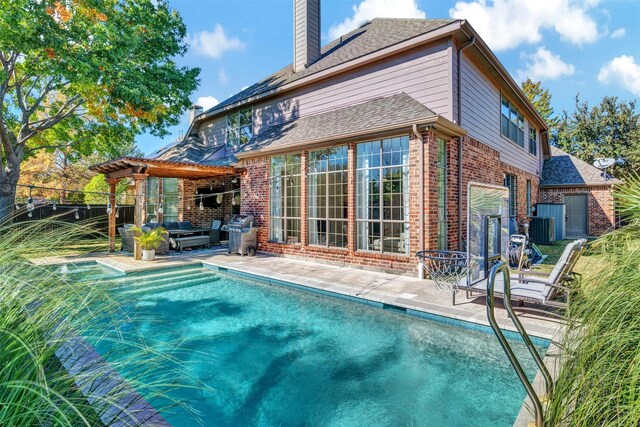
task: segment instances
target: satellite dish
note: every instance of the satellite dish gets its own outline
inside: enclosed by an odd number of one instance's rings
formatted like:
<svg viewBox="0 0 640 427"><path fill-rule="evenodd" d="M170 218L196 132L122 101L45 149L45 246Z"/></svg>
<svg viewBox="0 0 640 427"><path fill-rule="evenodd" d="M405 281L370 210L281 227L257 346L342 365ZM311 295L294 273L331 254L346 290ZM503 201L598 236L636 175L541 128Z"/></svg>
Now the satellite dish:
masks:
<svg viewBox="0 0 640 427"><path fill-rule="evenodd" d="M594 160L593 166L601 170L607 169L607 168L612 166L616 163L615 159L611 158L599 158Z"/></svg>

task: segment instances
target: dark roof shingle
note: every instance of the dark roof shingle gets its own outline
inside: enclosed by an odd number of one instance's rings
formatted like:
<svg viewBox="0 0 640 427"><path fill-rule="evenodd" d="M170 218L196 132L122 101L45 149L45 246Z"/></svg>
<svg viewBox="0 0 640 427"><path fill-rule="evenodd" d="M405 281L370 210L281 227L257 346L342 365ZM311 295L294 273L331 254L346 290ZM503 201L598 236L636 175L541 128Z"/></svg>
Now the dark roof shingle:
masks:
<svg viewBox="0 0 640 427"><path fill-rule="evenodd" d="M295 81L305 77L377 51L432 31L457 21L453 19L410 19L376 18L371 21L327 44L321 48L322 57L303 71L294 72L291 64L211 108L204 113L208 115L216 114L228 106Z"/></svg>
<svg viewBox="0 0 640 427"><path fill-rule="evenodd" d="M247 145L241 148L237 153L250 152L267 149L276 149L307 142L327 141L351 134L371 132L396 125L411 123L437 116L434 112L404 93L400 93L391 96L376 98L363 103L311 116L301 118L272 126L253 138Z"/></svg>
<svg viewBox="0 0 640 427"><path fill-rule="evenodd" d="M556 147L551 146L551 157L544 161L542 173L541 187L550 186L582 186L605 185L620 183L621 181L614 178L606 181L602 171L587 163L563 151Z"/></svg>

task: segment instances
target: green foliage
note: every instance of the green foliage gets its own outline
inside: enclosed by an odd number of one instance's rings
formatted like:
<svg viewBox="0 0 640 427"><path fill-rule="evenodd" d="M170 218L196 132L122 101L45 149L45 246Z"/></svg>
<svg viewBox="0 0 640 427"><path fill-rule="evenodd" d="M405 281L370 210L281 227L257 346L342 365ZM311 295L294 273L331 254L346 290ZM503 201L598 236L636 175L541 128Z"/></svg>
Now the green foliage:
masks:
<svg viewBox="0 0 640 427"><path fill-rule="evenodd" d="M109 200L109 196L106 194L91 194L95 192L100 193L109 193L109 185L103 174L96 175L85 185L83 190L85 194L84 199L85 203L96 204L107 204ZM123 179L119 181L116 187L116 200L121 201L126 193L128 186L128 181Z"/></svg>
<svg viewBox="0 0 640 427"><path fill-rule="evenodd" d="M527 81L522 82L521 87L523 91L550 128L551 129L555 128L558 124L558 120L551 105L551 95L548 89L544 89L541 84L541 82L534 82L530 79L525 80Z"/></svg>
<svg viewBox="0 0 640 427"><path fill-rule="evenodd" d="M170 355L163 355L148 347L142 334L131 327L131 311L124 308L131 303L126 296L115 298L105 284L85 276L84 272L74 273L33 263L28 260L32 254L53 256L58 248L94 233L91 227L63 224L52 221L34 221L27 224L15 225L0 225L0 344L0 426L92 426L105 425L98 415L114 408L111 414L128 412L131 402L127 397L133 386L158 410L171 410L179 405L192 415L194 423L201 424L186 404L171 398L168 393L198 382L188 374L188 369ZM106 356L114 370L110 373L94 364L85 369L74 370L73 376L64 368L59 358L64 355L68 344L77 343L79 333L95 346L106 343L113 350ZM115 372L121 373L127 381L112 381ZM166 346L173 346L178 351L177 343L168 342Z"/></svg>
<svg viewBox="0 0 640 427"><path fill-rule="evenodd" d="M137 233L135 237L134 237L142 249L146 250L157 249L165 238L164 236L167 231L161 227L157 227L150 230L146 231L136 226L132 226L130 229Z"/></svg>
<svg viewBox="0 0 640 427"><path fill-rule="evenodd" d="M596 158L614 158L622 162L614 167L613 172L617 175L640 172L640 115L637 111L635 102L620 101L617 97L605 96L598 105L590 108L586 101L581 101L576 95L574 111L570 114L565 111L561 116L557 130L553 136L553 144L565 151L589 163L593 163Z"/></svg>
<svg viewBox="0 0 640 427"><path fill-rule="evenodd" d="M640 422L640 293L638 288L640 281L640 179L636 176L626 178L626 183L615 195L629 224L600 238L590 248L599 262L590 262L581 282L578 295L571 303L569 324L564 337L563 356L554 394L549 404L547 415L549 426L622 426L637 427Z"/></svg>
<svg viewBox="0 0 640 427"><path fill-rule="evenodd" d="M0 199L13 196L21 162L40 149L70 148L79 155L89 155L97 151L109 155L118 155L121 145L130 146L136 133L148 131L155 135L165 135L167 126L177 124L183 111L190 105L189 96L197 87L199 70L177 66L174 59L186 53L186 29L178 13L170 9L167 0L79 0L69 1L47 0L0 0L0 149ZM0 212L0 218L7 213Z"/></svg>

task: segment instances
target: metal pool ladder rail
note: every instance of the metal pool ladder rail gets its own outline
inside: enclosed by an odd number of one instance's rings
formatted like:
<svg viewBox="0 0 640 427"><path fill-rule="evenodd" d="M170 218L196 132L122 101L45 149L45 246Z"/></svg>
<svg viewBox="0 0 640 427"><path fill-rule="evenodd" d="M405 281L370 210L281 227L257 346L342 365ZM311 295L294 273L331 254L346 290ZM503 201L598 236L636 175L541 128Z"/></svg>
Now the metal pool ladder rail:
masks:
<svg viewBox="0 0 640 427"><path fill-rule="evenodd" d="M534 406L536 422L537 427L543 427L543 410L541 402L532 385L529 381L521 365L506 339L495 318L495 302L494 292L496 276L501 271L503 275L504 285L504 305L526 346L534 359L544 378L546 393L546 398L550 397L553 391L553 385L551 377L542 359L513 309L511 301L511 285L508 265L505 261L501 261L490 270L487 286L486 303L488 320L503 349L507 355L511 364L516 372Z"/></svg>

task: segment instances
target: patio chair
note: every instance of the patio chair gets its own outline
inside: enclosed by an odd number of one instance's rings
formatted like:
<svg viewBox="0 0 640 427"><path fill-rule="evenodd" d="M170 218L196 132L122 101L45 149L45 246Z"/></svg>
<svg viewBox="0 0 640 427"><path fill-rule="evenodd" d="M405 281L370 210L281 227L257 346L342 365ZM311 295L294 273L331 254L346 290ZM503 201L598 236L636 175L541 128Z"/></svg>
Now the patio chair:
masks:
<svg viewBox="0 0 640 427"><path fill-rule="evenodd" d="M523 271L511 278L511 298L522 303L527 302L558 308L566 308L569 300L570 288L564 285L573 280L573 269L578 259L586 247L586 239L579 239L568 244L551 272L547 275L533 271ZM487 294L487 278L469 286L460 286L460 288L471 293ZM504 283L502 275L497 275L494 290L495 296L504 297ZM568 301L564 302L552 299L559 291L563 291ZM466 277L462 284L467 284Z"/></svg>
<svg viewBox="0 0 640 427"><path fill-rule="evenodd" d="M210 240L210 244L212 245L216 244L221 245L220 234L221 229L223 224L222 225L222 221L218 219L214 219L212 222L211 228L209 232Z"/></svg>
<svg viewBox="0 0 640 427"><path fill-rule="evenodd" d="M126 224L122 227L118 227L118 231L121 238L121 251L128 251L133 252L135 243L134 238L134 232L130 230L131 224Z"/></svg>

